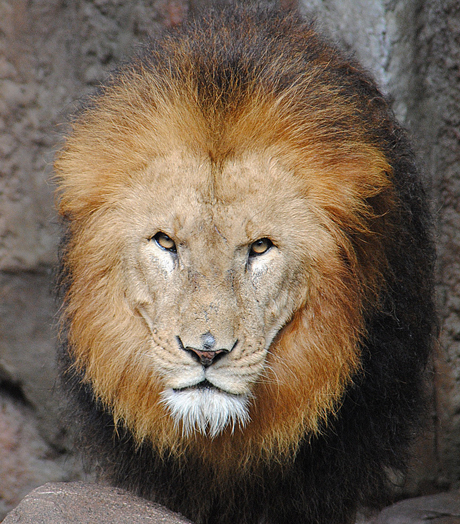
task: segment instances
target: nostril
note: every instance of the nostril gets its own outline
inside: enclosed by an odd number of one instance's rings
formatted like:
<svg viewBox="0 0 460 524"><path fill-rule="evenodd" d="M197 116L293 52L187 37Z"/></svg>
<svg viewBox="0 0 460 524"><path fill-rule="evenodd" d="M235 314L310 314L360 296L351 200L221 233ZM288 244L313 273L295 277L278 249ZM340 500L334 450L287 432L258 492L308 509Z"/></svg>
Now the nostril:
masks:
<svg viewBox="0 0 460 524"><path fill-rule="evenodd" d="M222 356L229 351L224 350L208 351L204 351L189 347L185 347L184 349L192 354L201 364L205 368L210 366L221 356Z"/></svg>

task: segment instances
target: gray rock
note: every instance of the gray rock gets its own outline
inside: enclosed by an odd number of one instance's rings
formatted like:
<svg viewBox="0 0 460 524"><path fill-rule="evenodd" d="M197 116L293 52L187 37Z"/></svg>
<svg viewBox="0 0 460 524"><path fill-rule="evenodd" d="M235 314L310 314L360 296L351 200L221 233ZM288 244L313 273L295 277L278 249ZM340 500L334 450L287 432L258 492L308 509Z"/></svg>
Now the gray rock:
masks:
<svg viewBox="0 0 460 524"><path fill-rule="evenodd" d="M383 510L373 523L374 524L460 524L460 491L444 493L436 495L420 497L405 500L395 504Z"/></svg>
<svg viewBox="0 0 460 524"><path fill-rule="evenodd" d="M176 524L191 524L190 521L164 507L135 496L125 490L94 483L74 482L72 483L49 483L34 490L4 519L3 524L87 524L102 522L114 524L145 524L149 523ZM404 500L387 508L374 518L360 517L356 524L460 524L460 491L450 492Z"/></svg>
<svg viewBox="0 0 460 524"><path fill-rule="evenodd" d="M0 392L0 521L5 514L16 506L25 495L35 488L51 480L67 480L72 463L67 457L52 449L39 433L31 408L16 400L7 397Z"/></svg>
<svg viewBox="0 0 460 524"><path fill-rule="evenodd" d="M73 483L49 483L31 492L4 520L4 524L83 524L99 523L122 524L192 524L187 519L163 507L140 498L120 489L92 483L75 482Z"/></svg>

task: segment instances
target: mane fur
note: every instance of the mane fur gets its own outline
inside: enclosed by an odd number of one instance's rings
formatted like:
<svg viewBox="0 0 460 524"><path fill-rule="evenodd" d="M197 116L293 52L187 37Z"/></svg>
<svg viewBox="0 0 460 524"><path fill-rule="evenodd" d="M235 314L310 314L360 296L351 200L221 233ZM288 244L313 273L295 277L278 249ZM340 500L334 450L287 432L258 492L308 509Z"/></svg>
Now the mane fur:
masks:
<svg viewBox="0 0 460 524"><path fill-rule="evenodd" d="M63 244L60 286L63 299L62 342L59 358L63 385L71 398L80 424L79 444L109 481L178 510L198 524L309 522L323 524L344 524L352 522L358 504L382 501L388 494L387 470L403 468L423 408L423 376L434 333L435 319L432 292L434 254L428 209L408 140L377 87L362 68L319 37L310 25L293 13L237 8L190 22L146 45L133 60L120 68L76 117L56 164L60 213L67 231ZM251 150L268 152L288 166L302 184L319 226L312 236L312 273L309 297L271 345L265 379L255 386L250 424L244 429L229 430L212 440L200 434L184 437L158 405L162 385L152 382L150 370L131 350L147 342L139 319L130 314L123 301L123 276L117 256L121 241L111 217L111 205L136 182L151 159L181 147L209 156L216 167Z"/></svg>

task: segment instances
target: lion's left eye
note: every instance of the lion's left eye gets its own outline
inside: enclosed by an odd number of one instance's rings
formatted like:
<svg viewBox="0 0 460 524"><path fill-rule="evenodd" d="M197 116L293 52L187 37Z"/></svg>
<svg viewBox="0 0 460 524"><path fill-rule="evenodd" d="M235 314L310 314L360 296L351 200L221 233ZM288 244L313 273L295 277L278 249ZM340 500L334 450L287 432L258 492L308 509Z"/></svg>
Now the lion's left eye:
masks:
<svg viewBox="0 0 460 524"><path fill-rule="evenodd" d="M273 246L273 242L270 239L266 238L262 238L252 243L250 247L249 256L257 256L261 255L265 253Z"/></svg>
<svg viewBox="0 0 460 524"><path fill-rule="evenodd" d="M158 232L157 234L152 237L152 239L156 242L158 246L165 250L175 253L176 253L176 245L175 243L169 236L162 232Z"/></svg>

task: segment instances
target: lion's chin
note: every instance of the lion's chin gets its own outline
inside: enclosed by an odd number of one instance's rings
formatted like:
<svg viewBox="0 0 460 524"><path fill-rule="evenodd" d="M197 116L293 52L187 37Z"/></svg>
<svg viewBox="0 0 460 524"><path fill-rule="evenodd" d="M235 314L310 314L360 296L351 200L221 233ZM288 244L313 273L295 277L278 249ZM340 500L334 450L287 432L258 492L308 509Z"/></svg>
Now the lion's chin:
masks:
<svg viewBox="0 0 460 524"><path fill-rule="evenodd" d="M183 435L188 436L196 431L211 438L215 437L230 425L232 432L236 426L243 427L249 422L249 395L236 395L225 392L215 387L203 387L199 385L179 390L167 389L162 394L162 401L167 407L177 426L181 426Z"/></svg>

